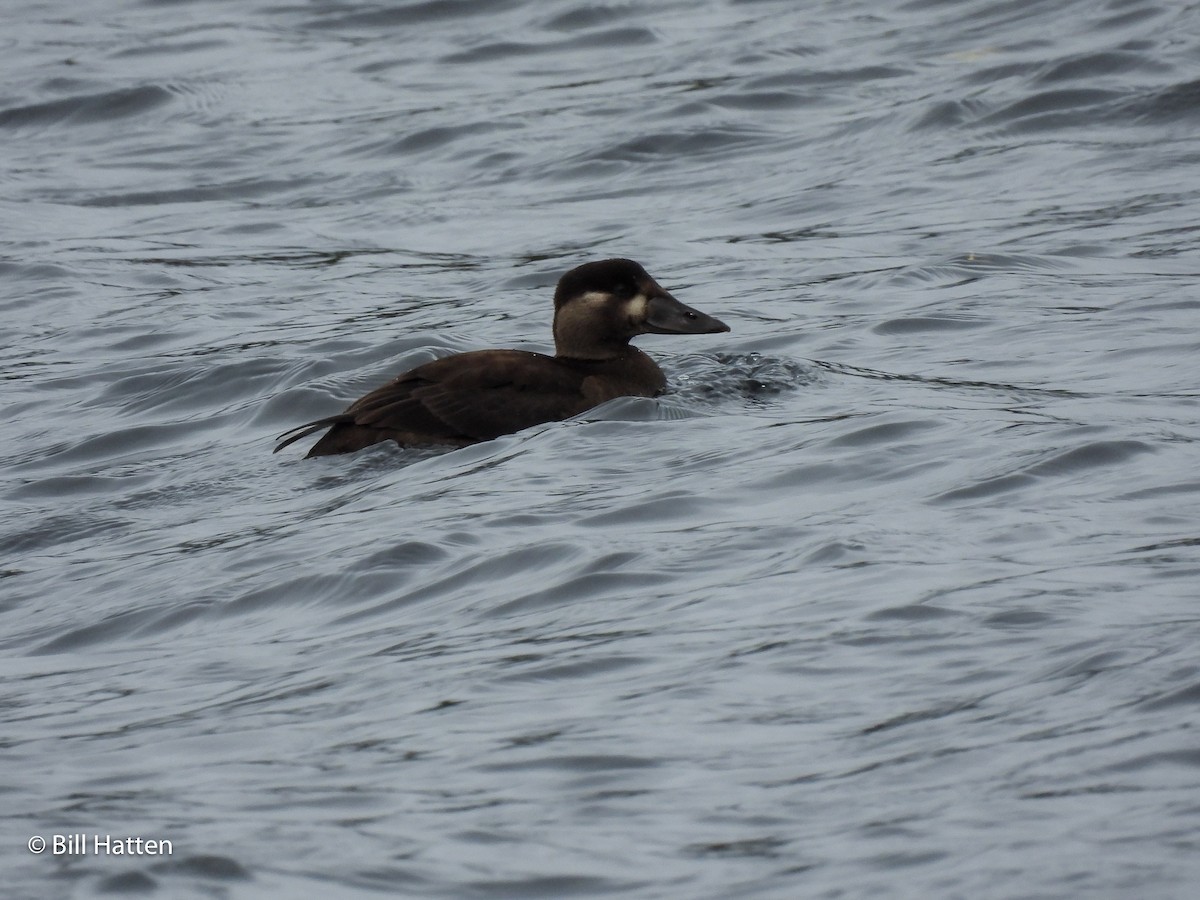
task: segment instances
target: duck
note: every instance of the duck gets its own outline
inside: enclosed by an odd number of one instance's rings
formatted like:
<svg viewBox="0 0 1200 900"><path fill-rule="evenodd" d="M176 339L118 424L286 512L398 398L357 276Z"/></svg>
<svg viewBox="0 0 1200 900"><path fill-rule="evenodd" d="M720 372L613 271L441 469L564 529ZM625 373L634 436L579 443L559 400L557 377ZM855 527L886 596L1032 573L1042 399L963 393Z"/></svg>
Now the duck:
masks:
<svg viewBox="0 0 1200 900"><path fill-rule="evenodd" d="M354 401L344 412L300 425L280 435L274 453L325 428L305 458L354 452L390 440L402 447L460 447L489 440L544 423L569 419L612 399L625 396L653 397L664 391L668 380L652 358L629 342L641 334L686 335L730 332L727 324L680 302L632 259L616 258L585 263L565 273L556 285L553 318L554 356L513 349L490 349L458 353L415 367Z"/></svg>

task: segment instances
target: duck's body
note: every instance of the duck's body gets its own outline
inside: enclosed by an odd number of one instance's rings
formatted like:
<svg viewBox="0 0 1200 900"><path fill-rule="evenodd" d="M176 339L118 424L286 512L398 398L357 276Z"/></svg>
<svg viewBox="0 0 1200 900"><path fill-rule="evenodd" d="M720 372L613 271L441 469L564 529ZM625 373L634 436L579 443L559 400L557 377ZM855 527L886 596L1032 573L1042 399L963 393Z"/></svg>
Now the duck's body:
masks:
<svg viewBox="0 0 1200 900"><path fill-rule="evenodd" d="M653 396L665 387L665 378L651 359L632 346L629 355L611 360L573 360L514 350L484 350L459 354L425 364L402 375L356 401L344 413L311 424L311 430L332 426L309 452L309 456L349 452L389 439L402 446L441 445L460 446L487 440L542 423L570 418L612 398L629 395Z"/></svg>
<svg viewBox="0 0 1200 900"><path fill-rule="evenodd" d="M635 262L617 259L585 264L565 274L556 289L554 325L556 356L513 350L481 350L454 355L417 367L355 401L344 413L306 424L285 434L276 450L326 427L330 430L309 450L308 457L351 452L389 439L402 446L467 445L546 422L567 419L617 396L655 396L665 388L666 377L652 359L629 343L630 338L643 333L685 334L729 331L724 323L681 304L660 286Z"/></svg>

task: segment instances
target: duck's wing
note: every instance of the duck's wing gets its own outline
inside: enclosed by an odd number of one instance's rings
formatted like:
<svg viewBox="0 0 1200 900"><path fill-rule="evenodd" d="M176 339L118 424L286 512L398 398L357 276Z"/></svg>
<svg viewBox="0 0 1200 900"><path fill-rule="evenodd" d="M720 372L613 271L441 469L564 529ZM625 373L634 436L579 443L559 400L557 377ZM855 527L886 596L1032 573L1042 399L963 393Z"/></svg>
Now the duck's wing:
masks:
<svg viewBox="0 0 1200 900"><path fill-rule="evenodd" d="M462 445L490 439L542 423L564 419L583 411L596 403L585 395L585 373L550 357L528 352L495 350L460 354L420 366L360 398L343 413L312 422L284 434L276 450L327 427L330 431L311 449L309 456L347 452L390 439L402 445Z"/></svg>

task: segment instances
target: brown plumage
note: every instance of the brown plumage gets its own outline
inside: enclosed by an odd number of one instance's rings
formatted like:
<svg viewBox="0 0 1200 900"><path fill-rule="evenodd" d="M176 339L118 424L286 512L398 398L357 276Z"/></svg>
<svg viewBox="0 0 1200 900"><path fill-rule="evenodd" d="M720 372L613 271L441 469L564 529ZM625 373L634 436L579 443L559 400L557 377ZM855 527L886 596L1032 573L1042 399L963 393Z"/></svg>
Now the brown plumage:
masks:
<svg viewBox="0 0 1200 900"><path fill-rule="evenodd" d="M638 334L697 334L729 331L724 323L680 303L652 279L638 263L625 259L609 259L580 266L564 274L556 289L554 321L555 357L518 350L484 350L457 354L414 368L357 400L342 413L300 426L282 435L275 452L325 427L329 429L308 452L307 457L351 452L389 439L403 446L463 446L550 421L567 419L617 396L655 396L665 388L666 378L651 358L628 342Z"/></svg>

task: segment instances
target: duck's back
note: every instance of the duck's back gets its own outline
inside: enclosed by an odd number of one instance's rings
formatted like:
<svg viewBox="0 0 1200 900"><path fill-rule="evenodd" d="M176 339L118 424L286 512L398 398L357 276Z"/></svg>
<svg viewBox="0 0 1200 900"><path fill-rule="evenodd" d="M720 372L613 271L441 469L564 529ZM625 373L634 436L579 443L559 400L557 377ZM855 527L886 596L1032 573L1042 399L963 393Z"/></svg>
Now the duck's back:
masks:
<svg viewBox="0 0 1200 900"><path fill-rule="evenodd" d="M542 423L569 418L610 399L625 395L654 396L666 386L663 374L650 358L630 345L628 353L611 360L575 360L516 350L485 350L454 355L415 368L359 399L343 413L314 423L308 433L329 426L329 431L310 449L309 457L349 452L391 439L402 446L441 445L460 446L491 439Z"/></svg>

